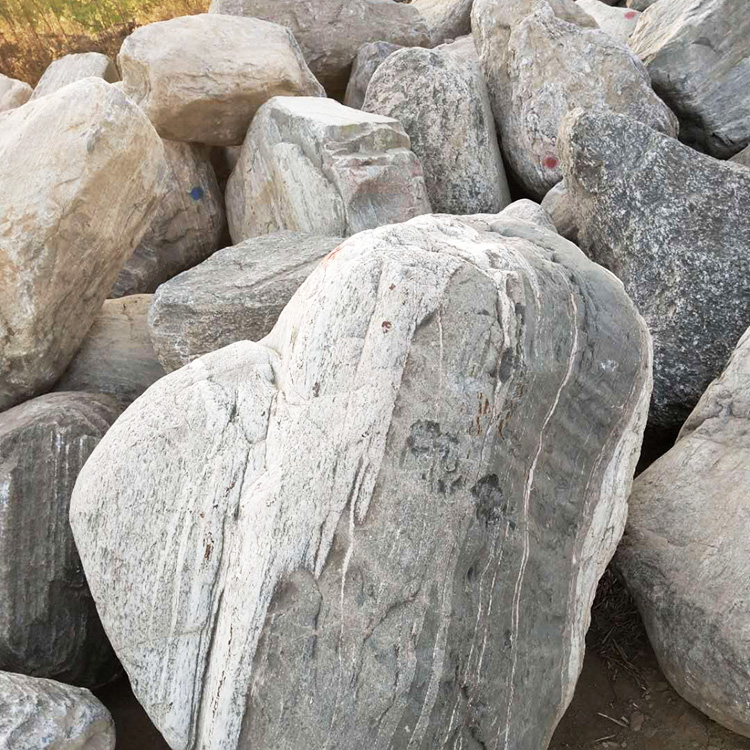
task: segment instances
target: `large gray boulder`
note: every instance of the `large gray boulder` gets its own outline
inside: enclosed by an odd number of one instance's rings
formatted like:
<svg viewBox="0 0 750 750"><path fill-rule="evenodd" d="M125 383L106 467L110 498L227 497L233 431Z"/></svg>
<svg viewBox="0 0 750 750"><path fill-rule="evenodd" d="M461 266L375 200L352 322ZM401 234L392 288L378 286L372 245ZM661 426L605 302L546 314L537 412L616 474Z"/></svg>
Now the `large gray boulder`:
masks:
<svg viewBox="0 0 750 750"><path fill-rule="evenodd" d="M0 750L115 750L115 729L113 720L106 708L86 689L79 688L53 681L0 671Z"/></svg>
<svg viewBox="0 0 750 750"><path fill-rule="evenodd" d="M713 378L721 372L737 339L750 323L750 210L750 173L742 167L702 155L684 145L633 120L612 113L578 112L568 117L561 131L562 153L566 185L578 228L581 247L595 260L615 272L647 321L654 339L654 393L650 419L655 426L679 428Z"/></svg>
<svg viewBox="0 0 750 750"><path fill-rule="evenodd" d="M0 74L0 113L16 108L26 103L30 98L33 92L32 87L28 84L19 80Z"/></svg>
<svg viewBox="0 0 750 750"><path fill-rule="evenodd" d="M567 0L536 0L529 14L483 8L487 0L477 0L480 7L475 4L475 38L489 88L506 164L531 196L540 200L562 177L557 141L559 127L566 114L576 108L611 111L624 114L670 135L677 134L677 119L652 90L646 69L633 53L602 30L583 27L577 14L585 15L578 5ZM509 0L510 9L519 5L530 8L520 0Z"/></svg>
<svg viewBox="0 0 750 750"><path fill-rule="evenodd" d="M110 295L116 297L155 292L158 286L169 279L206 259L221 246L226 230L226 222L223 196L206 147L195 144L163 141L167 166L165 191L149 228L141 242L128 259L119 274Z"/></svg>
<svg viewBox="0 0 750 750"><path fill-rule="evenodd" d="M247 750L371 747L430 750L444 746L544 748L574 692L595 586L620 536L650 391L650 336L618 280L565 240L529 222L496 221L492 233L478 231L455 217L429 216L359 234L328 255L288 303L272 332L259 343L240 342L196 360L158 382L124 413L86 464L75 489L71 517L77 543L103 620L142 704L174 750L216 747Z"/></svg>
<svg viewBox="0 0 750 750"><path fill-rule="evenodd" d="M32 100L48 95L73 82L90 77L98 77L109 83L114 83L120 80L119 74L112 60L104 54L93 52L68 54L52 62L47 68L33 91Z"/></svg>
<svg viewBox="0 0 750 750"><path fill-rule="evenodd" d="M621 7L611 7L600 0L576 0L578 5L595 20L601 29L618 41L626 43L633 32L640 16L639 12L635 10Z"/></svg>
<svg viewBox="0 0 750 750"><path fill-rule="evenodd" d="M748 146L729 160L733 162L739 164L743 166L750 167L750 146Z"/></svg>
<svg viewBox="0 0 750 750"><path fill-rule="evenodd" d="M108 396L85 393L57 393L38 397L0 414L0 602L0 669L56 679L85 686L97 686L110 681L120 669L103 630L85 580L68 521L70 499L79 471L121 410Z"/></svg>
<svg viewBox="0 0 750 750"><path fill-rule="evenodd" d="M394 44L387 42L378 41L368 43L362 46L355 57L343 101L346 106L358 109L362 108L369 83L373 75L377 69L387 57L397 50L402 49L401 45Z"/></svg>
<svg viewBox="0 0 750 750"><path fill-rule="evenodd" d="M674 447L636 479L631 496L627 530L616 559L637 604L663 672L680 695L716 721L736 732L750 737L750 653L747 646L750 635L750 580L747 573L750 550L750 523L747 500L750 483L750 434L747 427L750 416L750 333L745 333L722 375L710 385L685 424Z"/></svg>
<svg viewBox="0 0 750 750"><path fill-rule="evenodd" d="M235 245L247 238L287 229L325 236L346 236L373 227L407 220L431 210L421 166L400 123L393 119L348 108L331 99L300 97L276 97L266 104L257 115L244 142L239 160L228 182L225 196L230 234Z"/></svg>
<svg viewBox="0 0 750 750"><path fill-rule="evenodd" d="M241 145L256 110L266 101L276 95L324 96L323 89L308 69L298 45L289 29L255 18L231 18L219 15L200 14L175 18L140 27L125 39L118 57L123 79L123 91L142 108L163 138L219 146Z"/></svg>
<svg viewBox="0 0 750 750"><path fill-rule="evenodd" d="M209 12L258 18L288 27L297 39L310 69L331 95L344 95L352 62L363 45L369 42L384 41L407 46L420 46L429 44L429 31L426 23L417 9L411 5L390 0L212 0Z"/></svg>
<svg viewBox="0 0 750 750"><path fill-rule="evenodd" d="M160 362L167 371L178 369L200 356L238 341L258 341L271 331L284 307L319 262L342 242L343 238L320 237L294 232L281 232L247 240L237 245L220 251L203 263L166 283L157 290L149 315L149 326L154 347Z"/></svg>
<svg viewBox="0 0 750 750"><path fill-rule="evenodd" d="M461 59L445 50L402 49L389 56L375 72L368 87L363 110L399 120L409 137L411 147L422 165L427 191L433 211L454 214L488 213L499 211L510 203L510 193L498 144L488 92L478 65Z"/></svg>
<svg viewBox="0 0 750 750"><path fill-rule="evenodd" d="M127 257L140 242L155 212L166 167L163 147L156 132L139 108L114 87L95 77L68 85L58 91L0 116L0 272L2 280L0 299L0 411L51 388L64 371L89 330Z"/></svg>
<svg viewBox="0 0 750 750"><path fill-rule="evenodd" d="M429 33L430 45L435 46L471 33L471 12L473 0L411 0L411 3L426 21Z"/></svg>
<svg viewBox="0 0 750 750"><path fill-rule="evenodd" d="M750 13L744 0L669 0L657 3L643 15L629 43L633 50L647 66L655 91L668 103L680 120L680 137L685 143L725 160L750 143Z"/></svg>

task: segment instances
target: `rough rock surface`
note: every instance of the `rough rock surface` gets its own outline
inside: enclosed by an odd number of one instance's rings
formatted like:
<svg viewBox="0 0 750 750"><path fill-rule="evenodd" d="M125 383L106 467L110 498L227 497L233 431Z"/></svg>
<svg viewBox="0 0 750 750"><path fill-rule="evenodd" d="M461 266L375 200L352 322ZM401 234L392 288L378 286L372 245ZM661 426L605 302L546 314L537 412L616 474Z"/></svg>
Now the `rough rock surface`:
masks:
<svg viewBox="0 0 750 750"><path fill-rule="evenodd" d="M473 36L469 34L453 41L443 44L436 48L436 50L447 51L455 55L461 60L468 61L479 65L480 61L476 49ZM486 84L483 85L486 89Z"/></svg>
<svg viewBox="0 0 750 750"><path fill-rule="evenodd" d="M120 92L100 79L90 77L0 116L0 332L0 411L50 388L64 372L102 306L123 263L143 237L160 197L159 190L166 168L162 143L143 113ZM29 169L30 164L44 165L44 169Z"/></svg>
<svg viewBox="0 0 750 750"><path fill-rule="evenodd" d="M655 91L668 103L680 120L680 137L685 143L725 160L750 143L750 58L750 13L746 2L735 0L670 0L657 3L643 16L630 40L631 49L646 63Z"/></svg>
<svg viewBox="0 0 750 750"><path fill-rule="evenodd" d="M429 44L429 32L425 21L413 5L393 2L389 0L213 0L208 12L260 18L288 27L297 39L310 69L331 95L344 95L351 66L360 48L368 42L385 41L406 46L423 46Z"/></svg>
<svg viewBox="0 0 750 750"><path fill-rule="evenodd" d="M745 166L750 167L750 145L729 160L735 163Z"/></svg>
<svg viewBox="0 0 750 750"><path fill-rule="evenodd" d="M506 164L529 193L540 200L563 177L556 143L559 127L566 114L576 108L609 110L624 114L671 135L677 132L676 118L653 91L645 68L629 50L600 29L589 29L566 20L574 12L587 15L572 2L538 0L533 13L521 17L520 21L509 11L475 10L475 38L489 88ZM508 6L524 5L518 0L513 0ZM510 19L498 18L504 11ZM503 43L508 45L504 52L498 45ZM478 0L481 9L487 0ZM511 24L509 33L503 23Z"/></svg>
<svg viewBox="0 0 750 750"><path fill-rule="evenodd" d="M626 0L626 6L629 8L634 9L638 11L644 11L659 1L657 0Z"/></svg>
<svg viewBox="0 0 750 750"><path fill-rule="evenodd" d="M56 679L80 685L95 686L109 682L119 669L98 617L85 580L68 521L70 498L78 473L96 445L120 413L119 405L107 396L84 393L57 393L39 397L0 414L0 602L0 669Z"/></svg>
<svg viewBox="0 0 750 750"><path fill-rule="evenodd" d="M27 102L31 97L33 90L29 84L13 78L0 74L0 113L16 108Z"/></svg>
<svg viewBox="0 0 750 750"><path fill-rule="evenodd" d="M54 61L48 66L34 90L31 98L36 99L50 94L69 84L88 77L98 77L109 83L114 83L120 80L119 74L112 60L104 54L93 52L70 54Z"/></svg>
<svg viewBox="0 0 750 750"><path fill-rule="evenodd" d="M611 7L600 0L577 0L577 4L596 21L601 29L620 42L626 43L633 32L640 16L639 12L632 9L617 7Z"/></svg>
<svg viewBox="0 0 750 750"><path fill-rule="evenodd" d="M575 244L578 244L578 230L575 215L564 179L555 185L545 196L540 205L545 211L558 232L560 234Z"/></svg>
<svg viewBox="0 0 750 750"><path fill-rule="evenodd" d="M388 57L375 72L368 87L363 110L399 120L409 137L411 147L422 165L427 192L434 212L464 214L497 212L510 203L510 193L498 144L489 96L479 67L448 52L415 48L401 50Z"/></svg>
<svg viewBox="0 0 750 750"><path fill-rule="evenodd" d="M680 427L710 382L722 371L737 339L750 323L750 172L739 166L710 158L619 114L576 112L567 119L561 131L562 151L566 183L582 246L591 257L617 274L647 322L654 339L654 393L650 419L655 426Z"/></svg>
<svg viewBox="0 0 750 750"><path fill-rule="evenodd" d="M112 718L106 708L87 690L53 681L0 671L0 750L115 750L115 728Z"/></svg>
<svg viewBox="0 0 750 750"><path fill-rule="evenodd" d="M167 167L164 196L160 201L155 215L147 232L120 272L110 295L116 297L155 292L159 285L183 271L203 261L220 247L226 230L226 223L223 196L206 147L194 144L163 141Z"/></svg>
<svg viewBox="0 0 750 750"><path fill-rule="evenodd" d="M678 692L711 718L738 733L750 737L750 654L747 648L750 618L750 582L746 571L750 553L750 521L746 507L750 481L750 333L745 333L722 376L711 384L682 429L676 445L636 480L631 497L627 531L616 559L636 600L663 672Z"/></svg>
<svg viewBox="0 0 750 750"><path fill-rule="evenodd" d="M357 109L362 108L369 83L374 73L386 58L394 52L402 48L403 46L386 42L379 41L367 43L361 47L354 60L343 102L347 106Z"/></svg>
<svg viewBox="0 0 750 750"><path fill-rule="evenodd" d="M149 317L151 336L159 360L167 371L178 369L198 357L238 341L258 341L270 332L283 309L299 287L322 259L342 242L343 238L320 237L294 232L281 232L247 240L237 245L220 251L203 263L162 285L156 293Z"/></svg>
<svg viewBox="0 0 750 750"><path fill-rule="evenodd" d="M515 219L539 225L549 231L553 232L557 232L556 228L543 208L537 203L528 199L521 199L510 204L499 214L497 218L502 219Z"/></svg>
<svg viewBox="0 0 750 750"><path fill-rule="evenodd" d="M165 373L154 352L147 323L147 318L153 295L135 295L105 302L81 347L63 376L55 387L55 391L85 391L110 394L123 406L127 406Z"/></svg>
<svg viewBox="0 0 750 750"><path fill-rule="evenodd" d="M76 487L70 518L99 610L141 702L174 750L204 747L305 750L313 746L433 749L440 746L543 748L570 699L580 667L595 585L620 537L650 391L649 333L618 280L562 238L528 222L496 222L494 233L480 233L456 218L431 216L358 234L326 257L287 305L270 335L258 343L240 342L205 356L158 382L119 419L84 468Z"/></svg>
<svg viewBox="0 0 750 750"><path fill-rule="evenodd" d="M431 46L436 46L448 40L452 40L471 32L471 12L473 0L411 0L411 3L426 21L428 28Z"/></svg>
<svg viewBox="0 0 750 750"><path fill-rule="evenodd" d="M163 138L221 146L241 145L256 110L266 101L276 95L324 96L323 89L308 69L298 45L289 29L255 18L231 18L219 15L200 14L175 18L140 27L124 41L118 59L123 78L123 91L143 109Z"/></svg>
<svg viewBox="0 0 750 750"><path fill-rule="evenodd" d="M276 97L263 107L250 128L237 165L228 182L225 196L230 233L235 245L247 238L285 229L326 236L347 236L365 229L406 220L431 211L420 162L410 149L409 139L401 125L393 119L348 108L331 99Z"/></svg>

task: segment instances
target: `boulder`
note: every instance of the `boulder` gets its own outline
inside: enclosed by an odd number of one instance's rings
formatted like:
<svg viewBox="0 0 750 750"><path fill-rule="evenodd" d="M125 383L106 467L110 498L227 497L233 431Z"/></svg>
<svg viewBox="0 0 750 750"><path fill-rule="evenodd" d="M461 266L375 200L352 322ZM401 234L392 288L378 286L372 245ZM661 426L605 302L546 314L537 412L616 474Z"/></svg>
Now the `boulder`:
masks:
<svg viewBox="0 0 750 750"><path fill-rule="evenodd" d="M639 608L663 673L681 696L716 721L741 735L750 736L750 656L747 645L750 634L750 582L746 571L750 553L750 520L746 504L750 485L750 333L745 333L722 375L711 384L684 425L675 446L636 479L631 496L627 530L616 559Z"/></svg>
<svg viewBox="0 0 750 750"><path fill-rule="evenodd" d="M412 149L422 164L427 191L433 211L454 214L467 214L499 211L510 203L510 195L499 147L488 93L478 66L445 51L415 48L401 50L391 55L376 71L369 85L363 107L365 111L393 118L401 123L409 137Z"/></svg>
<svg viewBox="0 0 750 750"><path fill-rule="evenodd" d="M750 167L750 145L731 158L730 161L745 166Z"/></svg>
<svg viewBox="0 0 750 750"><path fill-rule="evenodd" d="M553 224L558 233L575 244L578 244L578 229L573 208L564 179L555 185L545 196L540 204Z"/></svg>
<svg viewBox="0 0 750 750"><path fill-rule="evenodd" d="M473 36L470 34L438 46L436 49L442 51L447 51L455 55L461 60L468 61L478 65L480 64L479 58L476 49ZM486 83L482 86L486 89Z"/></svg>
<svg viewBox="0 0 750 750"><path fill-rule="evenodd" d="M0 602L0 669L56 679L90 687L103 685L119 673L119 667L100 622L84 576L68 521L70 499L79 471L121 410L115 401L107 396L87 393L46 394L0 414Z"/></svg>
<svg viewBox="0 0 750 750"><path fill-rule="evenodd" d="M557 233L556 228L543 208L537 203L528 199L522 199L512 203L497 215L497 219L513 219L539 225L550 232Z"/></svg>
<svg viewBox="0 0 750 750"><path fill-rule="evenodd" d="M121 79L112 60L104 54L93 52L70 54L54 61L48 66L34 90L31 98L36 99L48 95L73 82L90 77L98 77L109 83L115 83Z"/></svg>
<svg viewBox="0 0 750 750"><path fill-rule="evenodd" d="M618 41L626 44L636 25L641 14L635 10L619 7L611 7L600 0L577 0L577 4L596 21L600 28Z"/></svg>
<svg viewBox="0 0 750 750"><path fill-rule="evenodd" d="M368 42L384 41L405 46L421 46L429 44L429 30L419 11L412 5L383 0L212 0L208 12L259 18L289 27L297 40L311 71L324 86L331 96L344 96L351 65L361 47Z"/></svg>
<svg viewBox="0 0 750 750"><path fill-rule="evenodd" d="M228 182L225 196L230 233L235 245L247 238L286 229L325 236L347 236L365 229L406 220L431 211L421 166L400 123L393 119L348 108L331 99L278 97L266 104L257 115L244 143L239 161Z"/></svg>
<svg viewBox="0 0 750 750"><path fill-rule="evenodd" d="M218 146L240 145L257 110L266 101L276 95L324 96L323 89L308 69L298 45L289 29L255 18L231 18L219 15L200 14L175 18L140 27L125 39L118 57L123 79L123 91L142 108L163 138L178 141L189 141Z"/></svg>
<svg viewBox="0 0 750 750"><path fill-rule="evenodd" d="M650 392L649 334L618 280L560 237L528 222L496 221L494 233L478 231L455 217L426 216L353 236L325 258L286 306L272 332L259 343L241 342L204 356L161 380L124 413L86 464L75 489L71 517L78 546L106 628L133 681L136 695L172 748L307 750L312 747L507 747L529 750L545 747L572 694L581 663L594 588L620 536Z"/></svg>
<svg viewBox="0 0 750 750"><path fill-rule="evenodd" d="M228 147L213 147L209 149L209 156L222 196L223 196L229 176L238 162L241 151L241 146L232 146Z"/></svg>
<svg viewBox="0 0 750 750"><path fill-rule="evenodd" d="M630 41L630 46L646 65L656 91L674 111L680 120L680 137L686 143L719 158L727 159L750 143L750 71L748 41L750 37L750 16L746 3L735 0L670 0L655 4L641 19Z"/></svg>
<svg viewBox="0 0 750 750"><path fill-rule="evenodd" d="M659 0L626 0L626 7L642 12L646 10L657 2Z"/></svg>
<svg viewBox="0 0 750 750"><path fill-rule="evenodd" d="M0 411L49 389L65 370L99 312L125 260L141 240L155 212L166 167L162 142L142 112L120 92L99 78L87 78L0 116L0 271Z"/></svg>
<svg viewBox="0 0 750 750"><path fill-rule="evenodd" d="M106 708L87 690L53 681L4 672L0 672L0 750L115 750L115 728L112 718Z"/></svg>
<svg viewBox="0 0 750 750"><path fill-rule="evenodd" d="M103 306L81 347L63 376L55 387L55 391L86 391L110 394L124 407L128 405L158 379L166 374L155 355L148 330L147 317L153 295L134 295L105 301Z"/></svg>
<svg viewBox="0 0 750 750"><path fill-rule="evenodd" d="M402 48L403 46L386 42L378 41L368 43L362 46L354 60L343 102L346 106L361 110L364 101L368 85L374 73L386 58L394 52Z"/></svg>
<svg viewBox="0 0 750 750"><path fill-rule="evenodd" d="M435 46L471 33L471 12L473 0L411 0L411 3L426 21L430 40L430 46Z"/></svg>
<svg viewBox="0 0 750 750"><path fill-rule="evenodd" d="M723 370L735 342L750 323L750 211L750 173L742 167L702 155L672 139L624 116L607 113L578 111L568 118L561 129L562 156L566 183L582 248L595 260L616 273L647 322L654 339L654 391L650 420L656 427L679 428L713 378Z"/></svg>
<svg viewBox="0 0 750 750"><path fill-rule="evenodd" d="M178 369L200 356L242 340L258 341L270 332L283 309L296 291L322 259L342 242L343 238L320 237L294 232L280 232L247 240L235 246L221 250L202 264L178 276L160 287L155 296L149 316L151 338L159 360L167 371Z"/></svg>
<svg viewBox="0 0 750 750"><path fill-rule="evenodd" d="M147 232L120 272L109 297L122 297L135 294L154 293L160 284L204 260L220 247L226 230L226 222L223 196L206 147L198 145L173 141L163 141L167 166L165 192Z"/></svg>
<svg viewBox="0 0 750 750"><path fill-rule="evenodd" d="M0 113L16 108L26 103L30 98L33 91L32 87L28 84L19 80L0 74Z"/></svg>
<svg viewBox="0 0 750 750"><path fill-rule="evenodd" d="M527 192L539 200L562 178L557 142L558 130L565 115L576 108L612 111L627 115L670 135L677 134L677 122L675 117L653 91L645 68L629 50L602 30L586 28L566 20L565 14L547 0L537 0L534 12L512 25L509 36L502 27L486 29L475 37L492 97L493 108L506 163ZM496 44L507 36L506 64L501 74L495 75L497 62L494 58L501 55ZM491 12L474 15L479 24L494 23ZM572 10L562 4L562 11ZM581 13L577 4L569 3Z"/></svg>

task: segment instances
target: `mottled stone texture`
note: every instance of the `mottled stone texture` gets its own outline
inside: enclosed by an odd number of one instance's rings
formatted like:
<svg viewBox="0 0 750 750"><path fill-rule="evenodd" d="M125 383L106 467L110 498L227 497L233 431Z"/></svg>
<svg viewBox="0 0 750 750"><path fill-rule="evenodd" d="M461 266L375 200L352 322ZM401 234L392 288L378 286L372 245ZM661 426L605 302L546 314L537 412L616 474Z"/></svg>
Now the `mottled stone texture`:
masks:
<svg viewBox="0 0 750 750"><path fill-rule="evenodd" d="M430 46L435 46L467 34L471 32L471 12L473 0L411 0L411 3L426 21L428 28L430 40Z"/></svg>
<svg viewBox="0 0 750 750"><path fill-rule="evenodd" d="M680 695L716 721L738 733L750 737L750 653L747 646L750 635L750 580L747 573L750 556L750 520L747 501L750 483L750 334L745 333L722 376L711 384L683 428L675 446L636 479L631 497L627 531L616 559L639 608L663 672Z"/></svg>
<svg viewBox="0 0 750 750"><path fill-rule="evenodd" d="M0 74L0 113L13 109L20 106L28 101L32 94L33 90L27 83Z"/></svg>
<svg viewBox="0 0 750 750"><path fill-rule="evenodd" d="M235 244L251 237L285 229L327 236L346 236L373 227L407 220L431 210L420 162L410 148L410 141L400 123L393 119L348 108L331 99L303 97L276 97L265 105L255 118L244 143L239 161L228 182L225 196L230 234Z"/></svg>
<svg viewBox="0 0 750 750"><path fill-rule="evenodd" d="M57 679L79 685L96 686L110 681L120 669L105 635L89 593L68 521L70 496L79 471L120 411L115 401L106 396L83 393L60 393L44 395L0 414L0 602L0 669Z"/></svg>
<svg viewBox="0 0 750 750"><path fill-rule="evenodd" d="M632 9L617 7L611 7L600 0L577 0L577 4L596 21L600 28L618 41L626 43L636 26L640 13Z"/></svg>
<svg viewBox="0 0 750 750"><path fill-rule="evenodd" d="M400 50L387 58L375 72L368 87L363 110L399 120L409 137L411 147L422 165L427 191L433 211L454 214L467 214L499 211L510 203L510 194L495 131L495 126L487 89L478 66L449 52L417 48Z"/></svg>
<svg viewBox="0 0 750 750"><path fill-rule="evenodd" d="M591 257L618 275L645 318L654 338L654 392L650 419L653 424L674 429L681 425L713 378L722 371L737 339L750 323L750 172L738 166L702 155L675 140L623 116L579 111L568 118L561 130L562 154L566 183L582 246Z"/></svg>
<svg viewBox="0 0 750 750"><path fill-rule="evenodd" d="M294 232L281 232L247 240L235 246L219 251L202 264L178 276L160 287L155 295L149 316L151 335L159 360L168 372L177 369L205 354L241 340L258 341L270 332L284 307L321 259L341 243L343 238L320 237Z"/></svg>
<svg viewBox="0 0 750 750"><path fill-rule="evenodd" d="M115 750L115 728L112 718L104 706L87 690L53 681L0 671L0 750Z"/></svg>
<svg viewBox="0 0 750 750"><path fill-rule="evenodd" d="M454 217L429 216L359 234L328 255L293 297L271 333L259 343L240 342L203 357L158 382L125 412L88 461L75 490L70 518L100 613L143 705L174 750L205 748L254 750L356 747L431 750L441 746L543 748L573 694L596 584L619 539L650 392L649 333L618 280L560 237L528 222L497 221L491 233L478 231Z"/></svg>
<svg viewBox="0 0 750 750"><path fill-rule="evenodd" d="M656 91L672 108L680 119L680 138L690 145L720 158L728 158L750 143L750 14L745 0L669 0L657 3L643 15L630 41L631 47L646 65Z"/></svg>
<svg viewBox="0 0 750 750"><path fill-rule="evenodd" d="M109 83L114 83L120 80L119 74L112 60L104 54L94 52L70 54L52 62L47 68L36 86L31 98L35 99L48 95L73 82L90 77L98 77Z"/></svg>
<svg viewBox="0 0 750 750"><path fill-rule="evenodd" d="M226 222L223 196L206 147L195 144L163 141L167 166L164 195L160 201L155 215L147 232L120 272L109 297L117 297L155 292L159 285L183 271L203 261L220 247L226 232Z"/></svg>
<svg viewBox="0 0 750 750"><path fill-rule="evenodd" d="M361 47L356 56L353 63L343 102L347 106L357 109L362 108L369 83L376 70L389 55L403 47L387 42L378 41L365 44Z"/></svg>
<svg viewBox="0 0 750 750"><path fill-rule="evenodd" d="M0 124L0 355L0 411L51 388L65 370L99 312L123 263L140 241L148 227L160 197L160 188L166 169L163 146L156 132L139 108L114 87L97 78L84 79L3 115Z"/></svg>
<svg viewBox="0 0 750 750"><path fill-rule="evenodd" d="M253 116L264 102L276 95L321 96L325 93L306 65L299 47L289 29L254 18L231 18L219 15L201 14L174 18L140 27L124 41L118 57L123 79L123 91L142 108L163 138L219 146L238 145L242 143Z"/></svg>

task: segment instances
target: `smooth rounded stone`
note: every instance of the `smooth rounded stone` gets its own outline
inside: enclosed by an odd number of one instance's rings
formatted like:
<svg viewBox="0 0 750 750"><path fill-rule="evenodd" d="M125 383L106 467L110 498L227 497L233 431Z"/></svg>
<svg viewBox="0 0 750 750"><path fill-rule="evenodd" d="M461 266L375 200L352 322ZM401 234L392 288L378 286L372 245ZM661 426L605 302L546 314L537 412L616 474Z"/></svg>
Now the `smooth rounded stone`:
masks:
<svg viewBox="0 0 750 750"><path fill-rule="evenodd" d="M115 750L115 725L107 709L87 689L75 687L50 680L37 678L0 671L0 750Z"/></svg>
<svg viewBox="0 0 750 750"><path fill-rule="evenodd" d="M87 462L75 490L70 518L100 613L143 706L174 750L215 747L246 750L370 747L506 746L519 750L544 748L574 692L596 584L619 540L650 393L650 335L618 280L560 237L528 222L496 221L493 233L477 231L458 218L432 215L358 234L329 254L294 295L271 333L259 343L240 342L205 356L160 380L124 413Z"/></svg>
<svg viewBox="0 0 750 750"><path fill-rule="evenodd" d="M142 108L164 139L195 142L217 146L240 145L256 112L263 103L277 95L325 96L324 91L306 65L298 44L289 29L257 18L231 18L220 15L199 14L174 18L140 27L125 39L117 59L123 78L123 91Z"/></svg>
<svg viewBox="0 0 750 750"><path fill-rule="evenodd" d="M629 43L632 49L646 65L655 90L675 112L680 121L680 138L688 144L719 158L727 159L750 143L750 15L746 2L735 0L671 0L657 3L641 19Z"/></svg>
<svg viewBox="0 0 750 750"><path fill-rule="evenodd" d="M210 259L161 286L155 295L149 317L151 337L160 362L168 372L182 367L198 357L238 341L258 341L270 332L283 309L296 291L322 259L342 242L343 238L320 237L294 232L281 232L261 237L253 238L215 253Z"/></svg>
<svg viewBox="0 0 750 750"><path fill-rule="evenodd" d="M564 179L549 190L541 202L542 207L555 227L558 233L575 244L578 244L578 228L573 207L570 198Z"/></svg>
<svg viewBox="0 0 750 750"><path fill-rule="evenodd" d="M411 3L426 21L429 33L430 46L435 46L471 33L471 12L473 0L411 0Z"/></svg>
<svg viewBox="0 0 750 750"><path fill-rule="evenodd" d="M33 91L32 100L48 95L71 83L90 77L98 77L109 83L116 83L121 79L114 63L110 58L103 54L95 52L68 54L52 62L47 68Z"/></svg>
<svg viewBox="0 0 750 750"><path fill-rule="evenodd" d="M33 91L32 87L28 84L19 80L0 74L0 113L16 108L26 103L30 98Z"/></svg>
<svg viewBox="0 0 750 750"><path fill-rule="evenodd" d="M163 142L167 166L165 190L149 229L120 272L109 297L118 297L155 292L158 286L183 271L203 261L220 247L226 230L224 199L206 147L201 145L169 141Z"/></svg>
<svg viewBox="0 0 750 750"><path fill-rule="evenodd" d="M439 51L446 51L456 55L459 59L472 62L479 66L480 62L476 49L473 36L470 34L438 46L435 49ZM483 85L486 89L486 84Z"/></svg>
<svg viewBox="0 0 750 750"><path fill-rule="evenodd" d="M405 46L424 46L429 44L429 31L425 21L414 5L382 0L212 0L209 13L260 18L290 28L299 43L310 70L324 86L331 96L344 96L352 63L362 46L369 42L384 41Z"/></svg>
<svg viewBox="0 0 750 750"><path fill-rule="evenodd" d="M0 116L0 275L2 282L0 301L0 411L51 388L66 369L94 321L121 268L146 231L157 207L166 169L163 146L156 132L139 108L114 87L97 78L87 78Z"/></svg>
<svg viewBox="0 0 750 750"><path fill-rule="evenodd" d="M502 211L498 215L499 218L510 219L514 219L527 222L538 225L549 231L556 233L557 229L541 205L529 199L521 199L510 204Z"/></svg>
<svg viewBox="0 0 750 750"><path fill-rule="evenodd" d="M105 634L89 592L68 521L70 498L80 469L122 409L109 396L87 393L54 393L35 398L0 414L0 602L0 669L56 679L93 688L108 682L121 671Z"/></svg>
<svg viewBox="0 0 750 750"><path fill-rule="evenodd" d="M577 0L577 4L596 21L600 28L618 41L626 43L636 26L640 13L632 9L617 7L611 7L600 0Z"/></svg>
<svg viewBox="0 0 750 750"><path fill-rule="evenodd" d="M683 428L675 446L636 479L631 496L627 530L616 559L637 604L663 672L680 695L717 722L742 735L750 736L750 654L747 648L750 624L750 582L746 571L750 553L750 521L746 507L750 481L750 335L745 333L722 375L710 385Z"/></svg>
<svg viewBox="0 0 750 750"><path fill-rule="evenodd" d="M427 191L433 211L457 215L499 211L511 202L510 193L498 144L489 96L479 66L444 51L415 48L401 50L388 57L375 72L367 90L363 110L399 120L408 135L412 149L422 165Z"/></svg>
<svg viewBox="0 0 750 750"><path fill-rule="evenodd" d="M410 141L401 124L393 119L348 108L331 99L276 97L262 107L248 132L239 161L228 182L225 195L230 234L235 245L248 238L282 230L300 231L323 236L346 236L381 225L400 222L431 211L422 169L418 159L410 149Z"/></svg>
<svg viewBox="0 0 750 750"><path fill-rule="evenodd" d="M361 109L365 99L366 91L373 74L386 58L397 50L402 49L401 45L379 41L365 44L361 47L354 60L343 102L347 106L357 109Z"/></svg>
<svg viewBox="0 0 750 750"><path fill-rule="evenodd" d="M750 167L750 145L730 159L731 162L739 164L743 166Z"/></svg>
<svg viewBox="0 0 750 750"><path fill-rule="evenodd" d="M147 322L147 318L153 295L148 294L130 296L105 301L103 306L81 347L63 376L55 387L54 391L86 391L110 394L124 407L128 405L158 379L165 375L164 369L157 358L152 345Z"/></svg>
<svg viewBox="0 0 750 750"><path fill-rule="evenodd" d="M673 429L681 425L708 385L724 368L734 343L750 323L750 211L750 173L742 167L708 157L629 118L614 114L578 111L567 118L561 130L562 156L566 183L582 248L597 262L615 272L647 321L654 340L654 391L650 419L653 425Z"/></svg>
<svg viewBox="0 0 750 750"><path fill-rule="evenodd" d="M507 80L493 79L484 66L493 100L493 106L506 165L532 197L541 200L562 177L557 141L559 127L566 114L576 108L612 111L624 114L670 135L676 135L678 127L675 116L653 91L645 68L633 53L602 30L585 28L559 17L551 3L540 0L536 11L526 16L512 29L508 39ZM490 35L491 43L479 48L483 63L496 52L497 36ZM496 82L500 87L493 92Z"/></svg>

